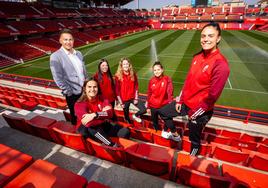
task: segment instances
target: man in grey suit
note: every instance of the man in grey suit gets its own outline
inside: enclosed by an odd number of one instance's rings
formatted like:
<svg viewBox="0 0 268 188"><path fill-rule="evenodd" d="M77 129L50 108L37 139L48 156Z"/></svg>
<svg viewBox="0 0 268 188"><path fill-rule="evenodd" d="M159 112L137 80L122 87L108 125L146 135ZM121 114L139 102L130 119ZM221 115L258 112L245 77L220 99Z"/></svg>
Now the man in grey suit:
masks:
<svg viewBox="0 0 268 188"><path fill-rule="evenodd" d="M75 125L76 123L76 118L74 110L74 105L81 95L84 81L88 78L85 66L81 52L77 51L73 48L74 40L71 31L68 29L63 29L60 33L59 41L62 46L59 50L55 51L50 57L50 67L53 78L58 87L62 90L62 94L66 97L66 101L70 111L72 124Z"/></svg>

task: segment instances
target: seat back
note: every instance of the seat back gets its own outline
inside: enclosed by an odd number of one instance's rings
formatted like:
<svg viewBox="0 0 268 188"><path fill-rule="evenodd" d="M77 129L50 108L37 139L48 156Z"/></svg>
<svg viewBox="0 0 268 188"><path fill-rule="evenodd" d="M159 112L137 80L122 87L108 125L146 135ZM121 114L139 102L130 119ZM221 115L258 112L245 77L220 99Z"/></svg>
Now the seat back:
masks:
<svg viewBox="0 0 268 188"><path fill-rule="evenodd" d="M114 163L121 164L125 163L126 160L125 151L123 147L113 147L104 145L100 143L89 138L85 141L93 148L95 155L96 156L103 159L110 161Z"/></svg>
<svg viewBox="0 0 268 188"><path fill-rule="evenodd" d="M254 155L252 159L249 163L248 166L253 168L261 170L266 171L268 172L268 159L266 158L264 158L260 156Z"/></svg>
<svg viewBox="0 0 268 188"><path fill-rule="evenodd" d="M24 118L14 117L10 115L4 114L2 114L2 115L11 128L13 128L29 134L32 134L33 133L31 128L26 122Z"/></svg>
<svg viewBox="0 0 268 188"><path fill-rule="evenodd" d="M216 188L214 187L221 188L229 188L231 184L231 181L226 177L217 176L204 174L204 173L185 167L181 167L178 172L179 181L176 182L181 183L193 187L197 187Z"/></svg>
<svg viewBox="0 0 268 188"><path fill-rule="evenodd" d="M54 124L52 129L55 136L55 141L60 144L71 148L82 152L91 154L93 153L89 153L89 152L85 144L85 141L81 134L76 133L74 126L66 122L60 121L61 122L57 122Z"/></svg>
<svg viewBox="0 0 268 188"><path fill-rule="evenodd" d="M241 166L230 164L224 163L223 162L222 167L223 176L226 177L230 178L233 183L235 184L242 183L244 186L249 187L268 187L268 183L267 179L268 177L267 173L263 173L259 172L256 170Z"/></svg>
<svg viewBox="0 0 268 188"><path fill-rule="evenodd" d="M232 163L244 165L247 163L249 156L250 155L242 152L229 150L222 147L218 147L217 145L212 155L213 157L214 158L225 161Z"/></svg>

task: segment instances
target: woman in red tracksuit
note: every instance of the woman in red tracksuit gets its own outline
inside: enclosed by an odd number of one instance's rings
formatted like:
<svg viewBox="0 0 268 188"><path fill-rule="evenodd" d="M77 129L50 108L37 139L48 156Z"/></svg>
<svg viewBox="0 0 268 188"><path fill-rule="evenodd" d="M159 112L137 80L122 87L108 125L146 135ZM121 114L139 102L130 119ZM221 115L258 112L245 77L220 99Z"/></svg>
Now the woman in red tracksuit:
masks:
<svg viewBox="0 0 268 188"><path fill-rule="evenodd" d="M100 91L103 98L108 100L112 105L114 108L115 104L115 98L116 100L115 91L115 86L114 82L110 69L108 62L106 59L101 59L99 64L98 67L98 72L94 75L94 79L98 81Z"/></svg>
<svg viewBox="0 0 268 188"><path fill-rule="evenodd" d="M170 110L167 110L173 107L170 105L173 100L173 88L172 81L170 77L163 74L164 70L162 64L158 61L154 63L153 68L154 76L150 79L148 87L147 98L147 106L151 111L151 116L154 128L158 131L158 114L163 119L165 123L164 128L162 131L162 137L169 139L172 139L176 141L180 141L181 140L179 135L177 132L175 127L173 123L173 118L163 115L168 111ZM171 132L167 132L169 128Z"/></svg>
<svg viewBox="0 0 268 188"><path fill-rule="evenodd" d="M128 138L130 134L129 130L118 125L111 125L110 120L113 116L113 109L111 105L107 99L103 99L99 93L98 84L94 79L89 79L91 80L86 81L84 85L82 95L78 101L75 105L75 110L78 120L78 132L82 134L85 138L89 137L94 138L99 140L106 145L111 146L116 146L116 144L112 142L109 136L116 136L126 138Z"/></svg>
<svg viewBox="0 0 268 188"><path fill-rule="evenodd" d="M217 46L221 39L221 31L220 27L218 23L213 22L204 26L201 32L201 38L200 40L202 48L202 51L196 55L194 57L180 96L177 100L178 104L176 104L176 110L183 115L188 115L189 120L188 124L189 128L189 138L191 142L191 155L195 155L199 154L201 135L203 129L212 116L213 112L213 108L215 103L219 97L228 78L230 72L227 60L225 58L220 52Z"/></svg>
<svg viewBox="0 0 268 188"><path fill-rule="evenodd" d="M129 115L129 107L131 103L132 103L139 108L139 111L131 117L136 121L139 122L143 121L138 117L141 115L145 113L146 109L141 101L138 100L138 80L136 74L133 69L132 65L129 59L127 58L122 58L119 63L118 69L115 75L116 87L116 95L119 103L122 107L124 112L124 117L126 122L131 123L131 121Z"/></svg>

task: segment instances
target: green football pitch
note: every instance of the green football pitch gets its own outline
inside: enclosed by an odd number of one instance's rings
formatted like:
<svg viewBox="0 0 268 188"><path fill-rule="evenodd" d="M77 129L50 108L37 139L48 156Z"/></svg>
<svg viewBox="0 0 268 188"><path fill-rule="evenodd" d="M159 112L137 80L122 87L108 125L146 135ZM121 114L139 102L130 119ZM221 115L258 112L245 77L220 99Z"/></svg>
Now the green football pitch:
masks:
<svg viewBox="0 0 268 188"><path fill-rule="evenodd" d="M166 75L170 76L173 80L174 90L174 96L178 95L183 84L193 55L200 50L200 31L184 31L180 30L176 31L171 30L165 31L151 30L130 35L110 41L104 41L78 48L84 56L87 69L90 75L94 74L97 69L98 61L102 58L106 58L109 62L113 75L117 69L120 58L125 57L130 58L138 75L139 81L139 89L140 93L146 93L148 82L152 74L151 66L155 58L151 51L152 41L154 39L158 58L164 66ZM219 47L228 60L230 65L231 71L228 81L225 86L223 93L217 103L221 105L251 109L264 111L268 111L268 33L264 33L256 31L222 31L222 39ZM42 58L9 68L2 70L3 72L30 76L43 78L52 79L51 73L49 69L49 56Z"/></svg>

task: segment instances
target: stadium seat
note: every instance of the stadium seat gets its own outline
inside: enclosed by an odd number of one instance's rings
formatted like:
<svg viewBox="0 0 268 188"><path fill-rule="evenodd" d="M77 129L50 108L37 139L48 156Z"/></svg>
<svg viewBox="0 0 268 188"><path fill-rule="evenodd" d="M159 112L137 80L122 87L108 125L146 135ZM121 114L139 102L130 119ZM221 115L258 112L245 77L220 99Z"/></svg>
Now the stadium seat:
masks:
<svg viewBox="0 0 268 188"><path fill-rule="evenodd" d="M240 138L241 134L240 132L236 132L227 130L222 130L221 135L222 136L232 138Z"/></svg>
<svg viewBox="0 0 268 188"><path fill-rule="evenodd" d="M252 142L251 140L251 142L245 141L238 139L233 139L235 138L231 139L230 146L233 146L239 148L237 149L245 148L247 149L256 151L257 149L257 144L256 142Z"/></svg>
<svg viewBox="0 0 268 188"><path fill-rule="evenodd" d="M83 177L75 174L71 172L46 161L40 159L36 161L30 166L15 178L9 183L7 184L5 188L24 187L52 188L74 188L72 187L82 188L86 186L87 184L87 180Z"/></svg>
<svg viewBox="0 0 268 188"><path fill-rule="evenodd" d="M208 143L214 142L223 144L228 145L230 144L231 139L227 137L219 136L218 136L214 134L209 133L208 135L207 133L207 137L206 139Z"/></svg>
<svg viewBox="0 0 268 188"><path fill-rule="evenodd" d="M242 135L240 139L244 141L250 141L259 142L264 138L260 136L253 136L245 133L243 134Z"/></svg>
<svg viewBox="0 0 268 188"><path fill-rule="evenodd" d="M217 187L218 188L229 188L232 182L229 179L229 178L218 176L210 175L185 167L181 167L178 172L178 177L179 175L180 181L177 183L182 183L189 186L194 187L198 187L213 188Z"/></svg>
<svg viewBox="0 0 268 188"><path fill-rule="evenodd" d="M172 149L148 144L144 143L140 143L136 145L134 145L126 149L127 160L128 164L131 168L137 169L146 173L162 177L162 178L169 179L170 174L171 170L172 162L174 154L174 150Z"/></svg>
<svg viewBox="0 0 268 188"><path fill-rule="evenodd" d="M208 159L204 157L191 156L191 155L183 153L178 153L178 155L176 163L176 169L179 170L179 168L184 167L185 167L205 173L211 175L220 176L221 174L220 169L219 171L219 166L218 162L211 160Z"/></svg>
<svg viewBox="0 0 268 188"><path fill-rule="evenodd" d="M244 165L246 165L247 162L249 157L249 154L243 153L244 152L235 151L223 148L223 147L216 146L216 147L213 153L212 152L212 157L221 160L226 161L232 163Z"/></svg>
<svg viewBox="0 0 268 188"><path fill-rule="evenodd" d="M126 161L126 156L125 151L127 148L137 144L136 142L122 138L111 138L113 142L117 143L119 147L114 147L108 146L88 138L86 141L89 147L90 147L94 150L95 156L110 161L114 163L120 164L124 164Z"/></svg>
<svg viewBox="0 0 268 188"><path fill-rule="evenodd" d="M266 145L268 145L268 138L265 138L260 142Z"/></svg>
<svg viewBox="0 0 268 188"><path fill-rule="evenodd" d="M263 144L260 144L258 147L257 151L261 153L268 154L268 146Z"/></svg>
<svg viewBox="0 0 268 188"><path fill-rule="evenodd" d="M110 187L95 181L90 181L87 186L87 188L110 188Z"/></svg>
<svg viewBox="0 0 268 188"><path fill-rule="evenodd" d="M248 165L248 167L250 167L261 170L266 171L268 172L268 158L266 158L256 155L254 155L252 159L250 161Z"/></svg>
<svg viewBox="0 0 268 188"><path fill-rule="evenodd" d="M142 127L129 127L130 131L130 135L132 139L133 138L143 141L148 142L152 142L152 134L148 128Z"/></svg>
<svg viewBox="0 0 268 188"><path fill-rule="evenodd" d="M152 135L153 139L153 143L163 146L169 147L170 148L174 148L178 149L180 142L177 142L170 139L163 138L161 135L161 132L163 131L156 131L158 132L153 132Z"/></svg>
<svg viewBox="0 0 268 188"><path fill-rule="evenodd" d="M38 115L31 119L26 121L26 123L30 126L33 131L33 133L34 135L50 141L54 141L53 135L52 131L53 125L56 121L56 120L42 116Z"/></svg>
<svg viewBox="0 0 268 188"><path fill-rule="evenodd" d="M200 152L199 154L203 156L206 156L210 154L212 149L213 148L204 141L201 141L201 147ZM185 137L183 137L182 144L182 149L187 152L190 152L191 148L191 143L189 139Z"/></svg>
<svg viewBox="0 0 268 188"><path fill-rule="evenodd" d="M54 138L56 142L57 143L71 148L82 152L91 154L92 155L94 153L89 152L85 144L85 141L81 134L78 134L76 131L75 127L69 123L64 121L58 121L52 125L53 127Z"/></svg>
<svg viewBox="0 0 268 188"><path fill-rule="evenodd" d="M268 187L268 180L267 182L268 175L267 173L263 173L259 172L256 170L249 168L232 164L223 163L222 166L222 168L223 176L229 178L235 184L234 187L239 187L238 184L242 184L243 186L241 187L255 187L255 188L259 187L259 188L263 187Z"/></svg>
<svg viewBox="0 0 268 188"><path fill-rule="evenodd" d="M33 132L31 128L32 127L27 124L25 119L24 118L14 117L12 115L2 114L2 115L8 124L11 128L16 129L29 134L33 134Z"/></svg>
<svg viewBox="0 0 268 188"><path fill-rule="evenodd" d="M5 183L6 184L32 163L33 159L32 157L28 155L16 150L2 144L0 144L0 187L4 187Z"/></svg>

